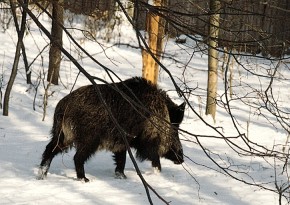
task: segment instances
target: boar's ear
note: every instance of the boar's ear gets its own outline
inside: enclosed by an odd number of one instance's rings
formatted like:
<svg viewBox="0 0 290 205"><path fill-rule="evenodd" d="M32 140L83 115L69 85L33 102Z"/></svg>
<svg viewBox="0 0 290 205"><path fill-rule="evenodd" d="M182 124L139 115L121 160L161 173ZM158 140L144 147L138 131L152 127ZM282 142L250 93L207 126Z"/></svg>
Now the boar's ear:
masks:
<svg viewBox="0 0 290 205"><path fill-rule="evenodd" d="M184 115L185 106L185 102L182 103L182 104L173 109L171 109L170 114L171 123L181 124L180 123L182 122Z"/></svg>

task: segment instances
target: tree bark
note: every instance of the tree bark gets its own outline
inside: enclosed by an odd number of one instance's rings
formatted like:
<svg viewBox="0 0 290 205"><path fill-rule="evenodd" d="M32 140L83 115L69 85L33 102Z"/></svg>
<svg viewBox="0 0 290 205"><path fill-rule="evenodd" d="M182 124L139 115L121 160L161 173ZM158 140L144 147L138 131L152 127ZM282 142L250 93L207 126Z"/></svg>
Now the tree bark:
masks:
<svg viewBox="0 0 290 205"><path fill-rule="evenodd" d="M3 105L3 114L4 116L8 116L9 112L9 106L10 94L12 90L12 87L14 83L17 73L18 66L19 62L20 54L23 43L23 38L25 30L26 18L26 12L22 17L20 29L21 30L17 30L18 38L13 65L10 77L5 91ZM10 0L11 10L13 17L15 25L15 26L19 28L16 15L16 7L15 3L11 0Z"/></svg>
<svg viewBox="0 0 290 205"><path fill-rule="evenodd" d="M53 7L52 12L52 22L51 37L52 35L51 43L51 47L49 53L49 66L48 70L47 81L52 83L53 84L58 85L59 72L60 68L61 58L61 52L58 46L56 45L58 45L62 46L62 34L63 30L59 24L63 24L63 11L64 13L63 8L62 3L61 5L62 0L53 0L52 3Z"/></svg>
<svg viewBox="0 0 290 205"><path fill-rule="evenodd" d="M146 20L147 24L146 29L148 36L148 45L151 51L155 57L159 60L160 60L162 51L163 49L163 40L165 31L164 26L165 28L165 20L163 19L159 16L153 14L149 11L147 15ZM157 84L159 70L159 66L158 64L153 58L150 53L145 50L142 51L143 65L142 72L142 76L153 83L153 84ZM164 6L165 4L165 0L154 0L154 6Z"/></svg>
<svg viewBox="0 0 290 205"><path fill-rule="evenodd" d="M211 13L209 21L209 39L208 46L209 44L208 51L208 75L207 96L206 111L206 115L212 115L212 116L215 122L216 110L216 102L217 88L218 66L218 53L217 49L218 45L219 23L220 19L220 14L218 13L221 7L220 1L218 0L210 0L210 11Z"/></svg>

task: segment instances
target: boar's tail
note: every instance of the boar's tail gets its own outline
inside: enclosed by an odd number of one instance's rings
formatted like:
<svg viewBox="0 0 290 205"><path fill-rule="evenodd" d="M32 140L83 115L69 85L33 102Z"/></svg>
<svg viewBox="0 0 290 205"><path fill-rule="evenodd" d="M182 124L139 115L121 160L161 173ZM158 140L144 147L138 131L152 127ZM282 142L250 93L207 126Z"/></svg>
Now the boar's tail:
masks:
<svg viewBox="0 0 290 205"><path fill-rule="evenodd" d="M54 115L53 124L53 126L51 132L52 138L51 142L52 141L55 147L54 149L56 149L57 146L59 150L60 148L60 152L64 151L71 147L72 146L72 142L73 141L69 140L69 135L72 135L65 130L67 130L64 122L66 109L67 108L66 104L62 105L62 102L57 105Z"/></svg>

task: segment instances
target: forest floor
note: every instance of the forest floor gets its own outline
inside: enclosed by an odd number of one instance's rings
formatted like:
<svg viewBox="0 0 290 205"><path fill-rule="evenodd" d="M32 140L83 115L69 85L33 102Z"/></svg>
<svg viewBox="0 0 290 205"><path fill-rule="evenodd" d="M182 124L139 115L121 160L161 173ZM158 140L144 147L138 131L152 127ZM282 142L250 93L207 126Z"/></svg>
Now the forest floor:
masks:
<svg viewBox="0 0 290 205"><path fill-rule="evenodd" d="M90 183L77 182L73 163L74 149L54 158L46 180L36 180L42 153L49 141L54 109L58 101L72 90L90 83L64 55L62 62L60 76L61 83L57 86L50 85L46 115L43 122L43 102L44 90L48 85L45 80L48 64L48 47L38 56L42 49L49 41L30 19L29 30L24 40L29 62L35 61L31 68L33 86L25 84L25 70L21 59L16 80L10 97L9 116L0 116L0 204L109 204L132 204L137 205L149 204L144 188L128 156L125 171L128 179L115 179L112 152L99 152L86 163L85 168ZM170 71L177 83L185 90L190 91L187 97L195 112L186 107L185 117L180 129L187 131L179 133L186 157L183 165L176 165L165 159L161 159L162 173L155 173L147 161L137 163L146 181L168 202L173 205L225 204L232 205L272 205L279 204L279 195L262 187L275 190L277 185L284 187L289 185L288 178L281 171L284 164L271 158L252 156L243 156L238 153L223 139L213 137L220 135L206 124L207 123L217 128L227 137L233 137L238 135L231 118L224 107L217 107L216 123L209 117L205 115L205 97L207 73L207 56L191 48L195 41L188 39L185 45L179 45L170 39L165 42L165 51L175 58L165 58L161 61ZM137 45L134 32L127 24L118 29L119 34L108 43L102 40L98 43L84 39L81 32L73 31L73 36L101 63L111 69L122 79L141 75L142 67L142 59L140 51L125 44ZM240 131L247 134L250 140L269 149L282 151L288 136L283 129L279 128L273 117L264 118L253 109L234 100L231 107ZM0 62L1 90L4 94L13 63L17 34L11 25L5 32L0 31ZM69 39L65 35L64 46L90 74L109 81L107 73L72 45ZM242 81L253 88L265 88L269 83L269 79L250 75L248 71L236 65L234 71L235 82L237 85ZM172 83L166 72L160 70L159 85L178 104L184 101L175 92ZM289 110L289 93L290 82L281 81L274 85L279 94L279 102ZM264 67L273 67L273 62L251 58L244 58L240 60L245 67L262 71ZM224 75L220 72L218 88L220 96L224 93ZM290 79L289 64L280 69L281 75ZM229 176L210 159L208 155L232 174L236 179ZM154 193L150 192L154 204L164 204ZM236 92L248 92L249 87L237 86ZM40 17L45 26L50 29L48 17ZM232 139L237 144L245 148L244 142L240 139ZM81 19L74 27L82 28ZM281 204L288 204L284 197ZM120 42L125 45L112 46ZM187 82L187 87L183 87L183 82ZM188 132L200 137L196 138ZM249 185L243 182L254 184Z"/></svg>

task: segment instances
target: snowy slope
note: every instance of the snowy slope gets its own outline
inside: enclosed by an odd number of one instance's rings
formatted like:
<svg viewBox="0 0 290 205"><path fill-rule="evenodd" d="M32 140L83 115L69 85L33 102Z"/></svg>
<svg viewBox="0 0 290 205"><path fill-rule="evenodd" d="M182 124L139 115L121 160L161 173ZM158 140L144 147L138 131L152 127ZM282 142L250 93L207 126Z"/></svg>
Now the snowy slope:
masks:
<svg viewBox="0 0 290 205"><path fill-rule="evenodd" d="M55 106L59 100L73 89L89 83L82 74L78 76L78 71L65 57L62 62L61 75L61 85L49 87L50 96L48 103L46 118L42 122L44 86L48 84L42 80L47 69L48 59L48 48L36 60L32 68L34 85L40 84L37 90L25 84L25 71L21 62L16 80L11 95L9 117L0 116L0 204L121 204L148 204L147 197L143 186L128 156L125 170L128 180L114 179L114 167L111 153L105 152L98 153L84 165L90 183L84 183L77 181L73 163L74 150L58 156L53 160L48 176L46 180L35 180L42 153L49 140L49 133L52 123L52 118ZM269 205L278 204L278 195L270 191L266 191L254 186L249 186L223 174L220 169L211 162L193 137L183 133L181 135L184 153L187 157L183 165L175 165L164 158L161 162L163 169L161 173L154 173L149 162L138 163L144 177L149 184L169 203L179 205L202 204ZM195 95L205 96L207 56L197 52L192 57L193 49L185 50L170 40L166 43L166 51L174 55L176 59L189 64L186 70L171 59L164 59L163 63L170 69L176 81L180 84L184 74L186 82L193 88L197 88L188 99L196 112L202 115L207 122L212 124L212 119L203 115L205 102ZM237 177L256 183L269 183L268 187L274 189L275 171L272 166L274 162L252 156L242 157L236 154L227 144L224 140L201 137L200 142L213 152L213 158L224 165L229 164L237 168L245 174L236 174ZM123 80L132 76L140 76L142 65L140 51L126 46L110 47L113 42L103 49L95 42L84 41L82 46L90 52L95 58L118 74ZM270 148L275 144L285 144L287 135L281 130L273 129L266 120L261 117L251 114L249 108L233 103L233 110L240 123L240 129L246 133L246 123L250 118L249 133L250 139ZM3 77L3 95L8 81L14 56L17 35L12 26L4 33L0 32L0 73ZM29 28L33 38L29 34L24 38L30 63L48 41L30 20ZM198 135L218 135L207 126L191 111L187 109L185 118L181 128L186 131ZM82 54L78 54L77 49L69 44L69 40L65 38L65 45L84 67L91 74L109 81L108 75L102 69L87 58L83 58ZM231 120L223 108L218 108L216 127L221 127L225 136L236 136ZM168 92L174 101L178 103L183 102L173 90L173 86L167 74L163 70L160 74L159 86ZM122 42L136 44L135 36L129 26L120 27ZM289 85L278 85L280 93L289 93ZM257 81L242 71L242 76L248 83ZM152 192L151 196L154 204L164 204ZM223 77L220 75L219 84L220 93L223 93ZM285 96L284 105L289 107L289 97ZM288 182L284 176L280 177L278 183ZM42 20L49 29L47 18L43 16ZM257 63L269 66L268 62L262 61ZM290 76L289 71L285 70L282 74ZM258 87L262 85L268 82L259 82ZM35 96L35 111L32 109ZM77 32L73 34L78 36Z"/></svg>

